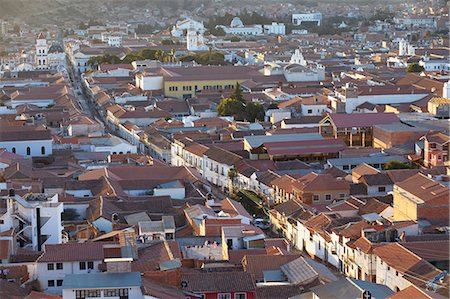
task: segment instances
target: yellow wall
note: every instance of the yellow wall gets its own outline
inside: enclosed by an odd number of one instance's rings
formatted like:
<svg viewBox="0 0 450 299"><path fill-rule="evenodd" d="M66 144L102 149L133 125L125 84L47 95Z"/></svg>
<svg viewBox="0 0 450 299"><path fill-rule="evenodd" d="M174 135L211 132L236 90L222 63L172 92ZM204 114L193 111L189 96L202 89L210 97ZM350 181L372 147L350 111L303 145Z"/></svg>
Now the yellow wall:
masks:
<svg viewBox="0 0 450 299"><path fill-rule="evenodd" d="M248 80L246 79L232 79L228 80L210 80L188 81L164 81L164 92L165 96L169 97L173 97L182 99L184 94L190 94L193 98L195 95L195 85L200 90L204 90L206 86L221 86L217 89L209 89L217 91L223 90L226 85L229 85L229 88L234 89L237 82L241 83ZM183 88L184 87L187 89L183 90Z"/></svg>
<svg viewBox="0 0 450 299"><path fill-rule="evenodd" d="M398 188L394 187L393 203L394 205L394 221L415 220L417 220L417 203L409 199L401 194Z"/></svg>

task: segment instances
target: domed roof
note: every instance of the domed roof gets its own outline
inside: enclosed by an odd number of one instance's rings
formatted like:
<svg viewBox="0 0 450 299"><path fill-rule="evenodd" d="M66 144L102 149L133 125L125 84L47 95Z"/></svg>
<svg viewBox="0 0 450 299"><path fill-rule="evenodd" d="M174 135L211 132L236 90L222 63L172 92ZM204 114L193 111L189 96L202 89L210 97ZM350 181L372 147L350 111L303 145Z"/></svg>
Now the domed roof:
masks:
<svg viewBox="0 0 450 299"><path fill-rule="evenodd" d="M234 27L232 28L239 27L244 27L244 25L240 18L238 17L234 17L232 21L231 22L230 27Z"/></svg>

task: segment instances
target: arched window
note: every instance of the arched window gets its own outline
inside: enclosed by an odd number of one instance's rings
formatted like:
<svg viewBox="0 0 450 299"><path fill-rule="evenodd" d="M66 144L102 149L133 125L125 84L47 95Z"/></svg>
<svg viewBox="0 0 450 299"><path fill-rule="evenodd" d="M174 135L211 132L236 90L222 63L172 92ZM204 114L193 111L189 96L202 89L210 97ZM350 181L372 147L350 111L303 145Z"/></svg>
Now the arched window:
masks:
<svg viewBox="0 0 450 299"><path fill-rule="evenodd" d="M41 154L44 155L45 155L46 151L45 147L43 145L41 148Z"/></svg>
<svg viewBox="0 0 450 299"><path fill-rule="evenodd" d="M31 149L32 148L28 147L27 146L26 153L28 156L31 155Z"/></svg>
<svg viewBox="0 0 450 299"><path fill-rule="evenodd" d="M14 153L15 155L16 151L16 148L14 146L11 150L13 154Z"/></svg>

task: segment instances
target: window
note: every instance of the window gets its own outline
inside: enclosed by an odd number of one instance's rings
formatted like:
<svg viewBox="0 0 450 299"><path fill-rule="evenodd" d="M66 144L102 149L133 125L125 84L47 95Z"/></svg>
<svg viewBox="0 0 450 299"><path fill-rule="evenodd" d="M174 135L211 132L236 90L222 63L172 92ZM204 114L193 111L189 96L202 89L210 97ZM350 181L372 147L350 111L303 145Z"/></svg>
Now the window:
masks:
<svg viewBox="0 0 450 299"><path fill-rule="evenodd" d="M56 283L57 286L62 286L63 282L63 280L57 280Z"/></svg>
<svg viewBox="0 0 450 299"><path fill-rule="evenodd" d="M342 193L339 195L340 198L344 198L345 196L346 195Z"/></svg>
<svg viewBox="0 0 450 299"><path fill-rule="evenodd" d="M4 224L4 220L2 219L0 219L0 224Z"/></svg>
<svg viewBox="0 0 450 299"><path fill-rule="evenodd" d="M52 271L50 270L54 270L54 265L52 262L51 264L47 264L47 270Z"/></svg>
<svg viewBox="0 0 450 299"><path fill-rule="evenodd" d="M88 262L87 264L87 268L90 269L94 269L94 263L92 262Z"/></svg>
<svg viewBox="0 0 450 299"><path fill-rule="evenodd" d="M106 289L102 292L104 292L104 297L127 297L128 295L128 289Z"/></svg>
<svg viewBox="0 0 450 299"><path fill-rule="evenodd" d="M319 196L317 195L313 195L313 201L319 201Z"/></svg>
<svg viewBox="0 0 450 299"><path fill-rule="evenodd" d="M11 153L16 153L16 148L14 146L11 151L13 152Z"/></svg>
<svg viewBox="0 0 450 299"><path fill-rule="evenodd" d="M53 280L48 280L47 284L49 288L50 287L54 287L55 285L55 281Z"/></svg>
<svg viewBox="0 0 450 299"><path fill-rule="evenodd" d="M229 293L219 293L217 296L218 299L231 299L231 294Z"/></svg>
<svg viewBox="0 0 450 299"><path fill-rule="evenodd" d="M349 165L343 165L343 170L349 170L350 169Z"/></svg>
<svg viewBox="0 0 450 299"><path fill-rule="evenodd" d="M87 297L100 297L101 295L101 291L99 290L76 290L76 298L79 299L83 299Z"/></svg>
<svg viewBox="0 0 450 299"><path fill-rule="evenodd" d="M308 109L308 112L306 113L311 114L312 113L312 109Z"/></svg>
<svg viewBox="0 0 450 299"><path fill-rule="evenodd" d="M379 187L378 188L378 192L385 192L386 191L386 187L382 186L381 186Z"/></svg>
<svg viewBox="0 0 450 299"><path fill-rule="evenodd" d="M246 299L246 293L235 293L234 295L234 299Z"/></svg>
<svg viewBox="0 0 450 299"><path fill-rule="evenodd" d="M62 270L63 268L63 264L61 263L56 263L56 269L58 270Z"/></svg>
<svg viewBox="0 0 450 299"><path fill-rule="evenodd" d="M389 272L391 268L390 267L389 265L387 268L387 269Z"/></svg>
<svg viewBox="0 0 450 299"><path fill-rule="evenodd" d="M86 268L86 262L80 262L79 265L79 269L81 270L85 270Z"/></svg>
<svg viewBox="0 0 450 299"><path fill-rule="evenodd" d="M321 250L321 244L322 243L318 242L318 249Z"/></svg>
<svg viewBox="0 0 450 299"><path fill-rule="evenodd" d="M44 155L45 155L45 153L46 151L44 146L42 146L41 149L41 154Z"/></svg>
<svg viewBox="0 0 450 299"><path fill-rule="evenodd" d="M26 149L26 155L31 155L31 149L32 148L28 147Z"/></svg>
<svg viewBox="0 0 450 299"><path fill-rule="evenodd" d="M332 195L330 194L326 194L325 197L326 200L329 201L332 199Z"/></svg>

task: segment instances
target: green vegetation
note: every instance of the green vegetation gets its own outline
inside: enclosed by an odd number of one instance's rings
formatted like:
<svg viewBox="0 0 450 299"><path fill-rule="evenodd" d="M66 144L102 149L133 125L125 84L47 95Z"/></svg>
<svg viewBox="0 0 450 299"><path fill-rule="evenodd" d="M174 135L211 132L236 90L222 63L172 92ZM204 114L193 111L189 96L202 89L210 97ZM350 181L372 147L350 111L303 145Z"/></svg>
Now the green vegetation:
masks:
<svg viewBox="0 0 450 299"><path fill-rule="evenodd" d="M138 25L135 31L136 34L151 34L155 29L154 27L149 24L138 24Z"/></svg>
<svg viewBox="0 0 450 299"><path fill-rule="evenodd" d="M250 213L248 214L255 215L257 219L258 218L263 218L266 216L262 207L262 199L255 193L251 191L247 190L240 190L234 199L242 204L242 206Z"/></svg>
<svg viewBox="0 0 450 299"><path fill-rule="evenodd" d="M185 62L195 61L196 63L204 65L221 65L225 64L224 57L223 53L216 51L212 51L210 48L210 51L203 53L190 53L183 56L179 59L180 61Z"/></svg>
<svg viewBox="0 0 450 299"><path fill-rule="evenodd" d="M406 72L411 73L419 73L423 71L425 71L424 67L420 65L417 63L413 63L407 66L409 67L406 68Z"/></svg>
<svg viewBox="0 0 450 299"><path fill-rule="evenodd" d="M171 62L176 61L175 52L174 48L170 52L166 52L160 49L155 49L148 48L140 50L138 53L129 53L122 59L115 55L105 54L99 56L91 57L88 61L89 66L97 66L103 64L118 64L122 63L127 64L132 63L133 61L149 59L152 60L157 60L165 62Z"/></svg>
<svg viewBox="0 0 450 299"><path fill-rule="evenodd" d="M394 160L385 164L383 168L384 170L399 169L409 169L411 168L409 164Z"/></svg>
<svg viewBox="0 0 450 299"><path fill-rule="evenodd" d="M245 121L243 120L254 122L252 121L258 120L262 121L264 118L264 109L261 104L252 102L246 103L244 98L243 98L239 83L237 83L234 91L230 98L225 98L221 100L217 108L219 115L224 116L233 116L236 120Z"/></svg>

